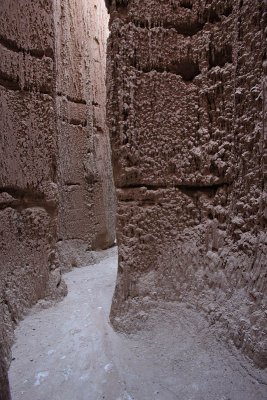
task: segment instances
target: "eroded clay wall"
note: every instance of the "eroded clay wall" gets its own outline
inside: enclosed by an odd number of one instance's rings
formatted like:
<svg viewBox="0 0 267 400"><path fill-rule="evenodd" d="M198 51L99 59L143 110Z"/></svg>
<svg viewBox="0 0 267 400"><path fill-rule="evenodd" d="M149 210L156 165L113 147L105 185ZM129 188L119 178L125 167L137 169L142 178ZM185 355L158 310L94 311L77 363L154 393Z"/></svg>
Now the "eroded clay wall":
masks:
<svg viewBox="0 0 267 400"><path fill-rule="evenodd" d="M266 54L264 34L264 1L245 0L241 1L199 0L134 0L114 1L110 3L111 21L111 34L108 46L108 117L113 157L113 164L118 202L117 229L119 249L119 268L117 285L111 313L112 324L123 329L138 325L138 319L144 318L144 312L161 301L184 301L204 311L220 335L232 341L262 367L267 365L266 329L267 325L266 302L267 289L264 178L263 70Z"/></svg>
<svg viewBox="0 0 267 400"><path fill-rule="evenodd" d="M56 138L55 67L53 9L52 0L1 0L0 5L0 300L0 400L8 398L7 387L7 369L14 326L21 317L24 311L46 295L57 297L63 294L66 289L62 282L55 251L58 196L56 181L56 161L58 156Z"/></svg>
<svg viewBox="0 0 267 400"><path fill-rule="evenodd" d="M57 71L57 108L58 112L59 152L60 207L58 228L59 238L58 247L62 266L66 268L86 264L90 258L90 250L101 249L111 246L114 242L115 236L115 212L114 189L110 158L110 147L106 124L106 96L105 83L106 61L106 42L108 34L108 15L104 0L57 0L55 4Z"/></svg>

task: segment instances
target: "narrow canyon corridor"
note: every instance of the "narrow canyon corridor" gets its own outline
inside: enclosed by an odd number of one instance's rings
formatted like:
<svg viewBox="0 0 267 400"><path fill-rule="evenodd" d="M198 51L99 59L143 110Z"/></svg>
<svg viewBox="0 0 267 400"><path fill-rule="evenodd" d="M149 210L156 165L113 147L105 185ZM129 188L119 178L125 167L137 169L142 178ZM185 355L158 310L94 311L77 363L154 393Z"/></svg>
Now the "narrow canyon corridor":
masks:
<svg viewBox="0 0 267 400"><path fill-rule="evenodd" d="M147 314L143 312L140 317L144 322L142 329L130 335L125 335L114 331L109 322L109 312L116 279L117 261L117 249L113 248L103 252L100 262L87 267L77 268L64 275L69 291L67 297L61 302L47 309L34 309L16 329L16 342L12 350L13 358L10 370L12 400L187 400L265 400L267 396L267 374L263 371L256 370L248 361L234 353L216 340L209 325L201 315L187 308L183 305L163 304L161 308Z"/></svg>
<svg viewBox="0 0 267 400"><path fill-rule="evenodd" d="M267 400L267 35L267 0L0 0L0 400Z"/></svg>

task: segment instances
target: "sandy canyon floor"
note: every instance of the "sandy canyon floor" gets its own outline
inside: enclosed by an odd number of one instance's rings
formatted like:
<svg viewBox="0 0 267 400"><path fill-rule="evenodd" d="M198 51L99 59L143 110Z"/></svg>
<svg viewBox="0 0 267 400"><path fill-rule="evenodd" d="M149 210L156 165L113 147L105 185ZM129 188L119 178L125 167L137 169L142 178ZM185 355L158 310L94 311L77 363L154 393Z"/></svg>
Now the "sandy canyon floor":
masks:
<svg viewBox="0 0 267 400"><path fill-rule="evenodd" d="M103 259L97 264L82 268L77 268L63 276L68 285L69 293L63 301L44 310L37 306L20 324L16 330L16 342L13 348L13 360L10 371L10 377L13 400L178 400L267 400L267 372L256 369L238 353L233 353L215 338L203 317L183 305L163 305L149 314L143 330L130 335L125 335L114 332L108 318L115 283L117 267L117 259L116 248L105 252Z"/></svg>

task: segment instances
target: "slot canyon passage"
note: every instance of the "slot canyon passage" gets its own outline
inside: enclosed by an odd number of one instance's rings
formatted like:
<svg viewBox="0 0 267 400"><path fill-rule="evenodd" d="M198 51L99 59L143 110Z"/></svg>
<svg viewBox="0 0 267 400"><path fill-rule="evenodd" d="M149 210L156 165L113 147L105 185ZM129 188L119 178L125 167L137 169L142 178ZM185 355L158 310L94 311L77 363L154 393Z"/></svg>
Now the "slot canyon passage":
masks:
<svg viewBox="0 0 267 400"><path fill-rule="evenodd" d="M0 293L0 400L174 400L263 400L267 398L267 217L266 172L266 33L267 1L261 0L0 0Z"/></svg>

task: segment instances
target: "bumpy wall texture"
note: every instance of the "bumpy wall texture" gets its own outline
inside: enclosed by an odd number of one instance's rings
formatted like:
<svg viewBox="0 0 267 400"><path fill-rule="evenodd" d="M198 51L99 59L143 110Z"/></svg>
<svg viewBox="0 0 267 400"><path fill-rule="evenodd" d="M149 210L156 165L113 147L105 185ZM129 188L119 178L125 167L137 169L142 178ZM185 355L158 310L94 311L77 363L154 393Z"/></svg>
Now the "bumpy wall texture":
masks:
<svg viewBox="0 0 267 400"><path fill-rule="evenodd" d="M102 249L111 246L115 239L115 211L114 190L110 157L109 141L106 124L106 93L105 86L106 64L106 44L108 33L108 14L104 1L94 0L56 0L55 18L56 28L57 86L58 131L59 135L59 169L60 201L58 230L59 240L58 245L60 261L66 270L73 266L87 264L89 255L88 250Z"/></svg>
<svg viewBox="0 0 267 400"><path fill-rule="evenodd" d="M61 278L61 269L88 262L88 250L106 247L114 243L114 198L107 130L105 123L105 48L108 29L107 13L104 1L32 0L0 0L0 253L0 400L9 399L7 372L14 327L25 311L43 297L58 298L66 293L66 287Z"/></svg>
<svg viewBox="0 0 267 400"><path fill-rule="evenodd" d="M55 247L58 194L56 182L56 165L57 153L55 87L54 30L52 0L32 1L2 0L0 6L0 129L1 133L0 150L0 233L1 246L0 263L0 348L1 380L7 379L3 375L9 360L9 353L14 325L26 309L48 294L56 297L64 293L65 287L61 280L61 274L56 261ZM1 388L1 396L7 399L6 389Z"/></svg>
<svg viewBox="0 0 267 400"><path fill-rule="evenodd" d="M266 198L264 194L264 125L263 106L264 98L263 83L266 52L264 33L265 26L264 1L244 0L142 0L114 1L110 5L111 18L110 25L111 34L108 46L108 114L118 206L117 230L119 249L119 272L111 316L114 326L126 328L132 323L132 316L161 300L173 300L184 301L203 310L221 335L231 340L258 364L263 367L267 365L267 313L266 304L267 286L265 225L266 221Z"/></svg>

